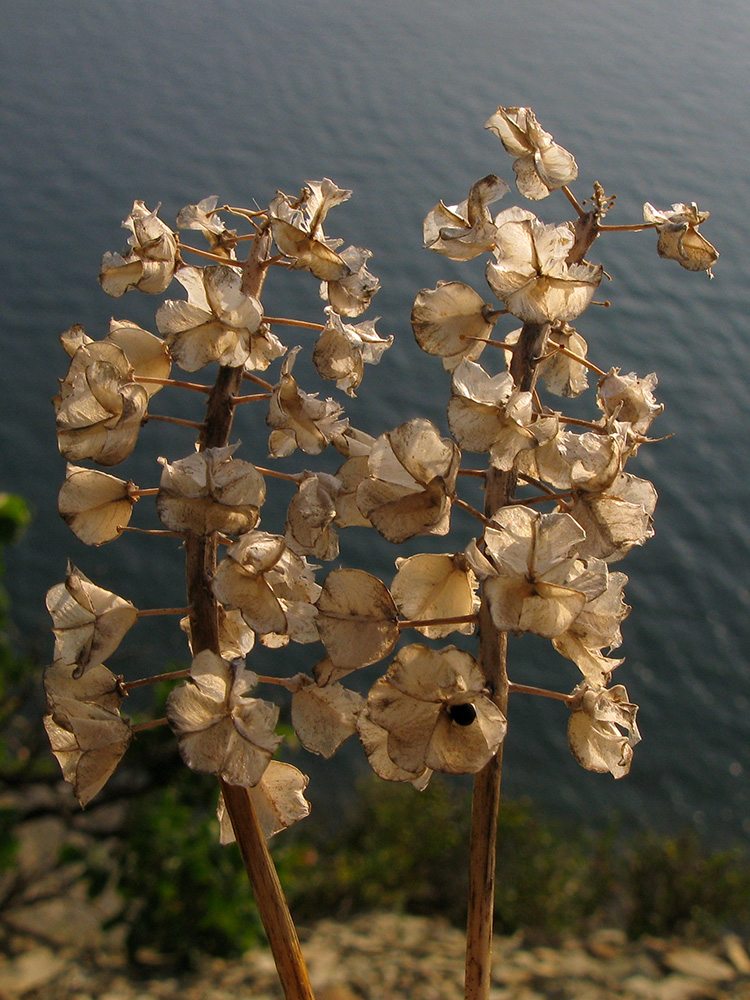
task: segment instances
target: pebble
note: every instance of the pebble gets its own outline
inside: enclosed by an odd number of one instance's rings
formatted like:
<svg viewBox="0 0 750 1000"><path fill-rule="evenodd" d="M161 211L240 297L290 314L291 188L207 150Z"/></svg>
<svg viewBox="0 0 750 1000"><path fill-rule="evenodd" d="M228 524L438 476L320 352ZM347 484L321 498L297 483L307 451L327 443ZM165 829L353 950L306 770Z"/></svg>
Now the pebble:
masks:
<svg viewBox="0 0 750 1000"><path fill-rule="evenodd" d="M617 929L595 930L587 940L565 942L558 947L526 945L521 935L496 939L490 1000L750 1000L750 973L743 962L747 957L747 944L734 935L710 947L652 938L629 943ZM462 931L438 919L377 913L339 922L323 919L301 935L316 1000L459 1000L463 995L464 937ZM270 952L259 947L237 960L204 958L195 972L176 975L153 965L147 978L129 974L123 955L66 947L55 951L30 944L28 949L0 962L0 1000L232 1000L252 996L254 1000L283 1000Z"/></svg>

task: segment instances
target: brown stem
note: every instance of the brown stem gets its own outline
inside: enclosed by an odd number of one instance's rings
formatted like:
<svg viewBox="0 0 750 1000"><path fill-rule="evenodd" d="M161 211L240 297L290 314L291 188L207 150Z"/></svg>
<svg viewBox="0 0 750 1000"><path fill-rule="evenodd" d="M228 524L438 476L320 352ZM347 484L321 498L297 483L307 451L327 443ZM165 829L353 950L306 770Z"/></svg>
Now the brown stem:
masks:
<svg viewBox="0 0 750 1000"><path fill-rule="evenodd" d="M166 415L151 414L147 414L144 419L144 423L148 421L156 421L167 422L196 429L200 429L203 427L200 423L181 418L174 417Z"/></svg>
<svg viewBox="0 0 750 1000"><path fill-rule="evenodd" d="M287 1000L315 1000L305 965L298 936L286 903L280 882L247 789L230 785L222 780L221 786L226 808L230 817L243 862L253 887L260 909L262 901L276 900L280 905L263 907L262 916L265 930L274 955L277 971Z"/></svg>
<svg viewBox="0 0 750 1000"><path fill-rule="evenodd" d="M141 376L134 376L134 382L141 384L152 384L164 386L169 386L187 389L200 392L206 394L210 394L211 390L210 386L179 380L164 378Z"/></svg>
<svg viewBox="0 0 750 1000"><path fill-rule="evenodd" d="M165 608L143 609L137 611L138 617L154 616L170 614L175 615L175 614L186 615L190 609L189 607L183 607L181 608L175 607Z"/></svg>
<svg viewBox="0 0 750 1000"><path fill-rule="evenodd" d="M181 251L185 250L216 263L236 268L242 267L242 262L193 247L179 242L178 246Z"/></svg>
<svg viewBox="0 0 750 1000"><path fill-rule="evenodd" d="M252 394L243 396L236 396L232 399L235 406L246 403L264 400L271 398L271 394L267 392L263 393Z"/></svg>
<svg viewBox="0 0 750 1000"><path fill-rule="evenodd" d="M224 799L247 874L251 883L260 915L276 965L286 1000L314 1000L309 978L292 918L247 789L229 785L221 779ZM220 655L218 605L211 588L211 579L216 568L217 540L215 535L204 537L189 535L186 540L186 566L188 599L191 606L190 623L192 649L195 654L207 648ZM206 417L199 440L199 450L226 446L230 436L234 412L233 397L238 395L243 377L243 368L221 367L207 404ZM259 297L264 283L271 242L270 233L264 231L258 235L243 266L242 292Z"/></svg>
<svg viewBox="0 0 750 1000"><path fill-rule="evenodd" d="M263 315L263 321L274 324L284 325L321 331L326 327L322 324L302 320L279 317L271 317Z"/></svg>
<svg viewBox="0 0 750 1000"><path fill-rule="evenodd" d="M473 795L465 979L465 1000L488 1000L490 993L497 842L497 827L502 771L503 749L502 744L499 751L475 777ZM507 669L507 633L500 631L492 620L487 602L483 597L479 613L479 662L484 674L489 695L507 718L509 684ZM534 387L537 361L543 355L550 324L525 323L511 359L510 371L520 391L531 391ZM486 476L485 517L490 519L515 496L516 475L490 467Z"/></svg>
<svg viewBox="0 0 750 1000"><path fill-rule="evenodd" d="M145 678L138 679L133 681L121 681L120 685L120 689L126 694L133 689L157 683L179 679L184 679L190 676L189 668L160 674Z"/></svg>
<svg viewBox="0 0 750 1000"><path fill-rule="evenodd" d="M533 686L513 683L509 682L509 691L516 693L523 693L532 695L545 697L569 703L571 699L569 695Z"/></svg>
<svg viewBox="0 0 750 1000"><path fill-rule="evenodd" d="M446 624L458 624L473 623L477 621L478 617L476 614L469 614L460 616L432 619L399 620L396 624L399 629L412 628L417 628L435 625Z"/></svg>
<svg viewBox="0 0 750 1000"><path fill-rule="evenodd" d="M145 731L166 725L168 725L168 719L165 717L157 719L135 724L131 726L131 732L134 733Z"/></svg>

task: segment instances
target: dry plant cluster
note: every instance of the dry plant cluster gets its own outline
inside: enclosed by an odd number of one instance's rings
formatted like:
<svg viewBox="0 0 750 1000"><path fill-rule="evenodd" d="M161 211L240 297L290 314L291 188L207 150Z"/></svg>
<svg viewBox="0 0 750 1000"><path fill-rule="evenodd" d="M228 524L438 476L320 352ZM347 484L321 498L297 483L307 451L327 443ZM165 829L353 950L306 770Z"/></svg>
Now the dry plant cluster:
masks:
<svg viewBox="0 0 750 1000"><path fill-rule="evenodd" d="M496 821L509 694L555 697L568 711L569 748L584 768L623 777L640 734L626 687L611 683L625 615L625 575L612 566L651 536L656 493L652 484L626 471L662 408L653 395L657 380L595 365L574 322L594 300L605 271L585 258L598 236L619 230L655 230L659 255L708 273L719 255L697 229L709 214L683 203L661 212L646 203L642 223L612 226L603 221L615 202L598 183L582 205L569 189L578 173L575 158L542 129L530 109L500 107L485 124L511 155L519 193L534 202L560 190L573 208L572 223L547 226L526 208L511 207L493 216L490 206L510 190L494 173L476 182L460 205L437 204L424 219L425 247L458 261L484 256L491 300L458 280L418 292L410 319L419 347L440 359L450 381L447 438L429 419L413 418L375 438L348 423L341 403L304 391L293 373L300 347L283 343L280 331L316 337L311 360L319 376L354 397L367 364L377 364L392 341L361 317L380 285L367 269L371 252L325 236L329 212L352 195L328 179L308 182L297 197L278 192L265 209L220 205L214 196L180 211L174 231L138 200L123 225L131 232L125 253L105 253L99 278L104 291L117 298L132 290L161 295L176 281L187 295L163 301L155 314L157 336L128 321L113 320L107 337L95 341L76 325L61 336L71 364L54 401L59 449L68 462L59 511L81 541L98 547L124 534L138 499L153 495L163 528L152 534L180 538L187 559L186 607L144 610L93 583L74 565L46 597L55 633L54 663L44 674L49 710L45 721L52 749L82 806L102 789L137 731L169 724L188 767L218 776L222 841L239 843L288 998L313 997L300 949L265 841L309 813L304 774L276 759L278 707L262 695L269 684L287 689L295 733L304 747L327 758L356 733L376 774L424 789L433 771L475 775L465 996L486 999L489 987ZM390 585L339 558L339 529L368 526L396 545L416 536L450 534L453 507L469 510L478 524L477 535L444 552L399 557ZM193 657L189 670L127 680L104 665L140 616L178 613ZM163 458L159 487L147 488L79 463L112 467L129 458L145 423L166 419L195 430L196 446L176 462ZM533 688L508 679L508 636L540 635L581 671L573 692ZM270 459L337 449L343 461L337 473L267 469L239 458L231 438L234 409L247 403L267 427ZM262 299L266 278L304 270L320 282L323 322L267 315ZM262 676L245 666L255 644L282 650L291 642L311 645L310 672L286 675ZM176 681L167 701L167 718L133 726L120 710L133 688L165 679ZM154 397L167 386L205 396L200 420L153 414ZM268 476L285 480L291 493L282 535L260 528ZM567 416L547 399L583 394L594 380L597 410L590 420ZM342 683L350 672L391 658L366 698ZM461 497L461 486L479 479L485 491L482 511ZM211 367L217 374L212 385L172 377L174 366L189 374ZM474 652L441 642L454 634L478 636ZM206 238L202 248L183 242L187 232ZM402 633L415 633L427 641L402 642ZM338 565L322 576L319 562ZM245 232L226 227L232 216Z"/></svg>

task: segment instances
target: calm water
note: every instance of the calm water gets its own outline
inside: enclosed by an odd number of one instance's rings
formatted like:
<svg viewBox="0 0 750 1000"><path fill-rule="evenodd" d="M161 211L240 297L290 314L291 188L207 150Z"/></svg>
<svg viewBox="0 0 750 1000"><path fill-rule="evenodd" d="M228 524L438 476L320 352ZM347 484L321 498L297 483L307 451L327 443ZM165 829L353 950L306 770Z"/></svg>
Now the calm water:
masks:
<svg viewBox="0 0 750 1000"><path fill-rule="evenodd" d="M713 282L656 258L651 234L618 234L595 248L614 282L606 289L615 309L589 311L579 324L597 363L643 374L656 369L667 410L655 429L674 438L643 452L631 470L655 481L660 494L655 539L620 565L631 577L620 680L639 704L644 737L630 777L620 782L581 771L565 749L565 722L558 705L517 699L507 757L507 791L536 797L552 810L600 821L618 809L629 824L693 822L718 840L750 834L748 517L750 494L747 374L750 368L745 256L750 165L747 116L750 10L744 0L683 0L678 18L662 0L538 0L533 5L475 0L305 0L218 0L205 4L45 0L43 4L0 2L0 170L4 195L0 327L3 363L0 488L24 493L37 513L27 544L9 557L9 584L24 642L50 656L43 592L62 578L67 554L91 577L145 607L181 602L180 552L130 539L93 551L77 543L57 517L55 500L65 465L56 450L49 401L67 364L56 337L74 321L101 338L111 314L153 326L153 301L131 293L120 301L107 298L95 282L102 253L126 242L119 224L135 198L161 204L169 221L180 207L214 192L229 203L266 203L276 188L294 191L307 179L330 176L356 196L331 219L330 230L375 251L371 267L384 284L371 311L397 342L348 409L352 422L377 434L418 413L444 426L448 386L439 366L418 351L407 320L417 290L458 276L482 289L481 275L421 250L421 219L436 200L459 201L475 179L493 170L512 180L511 161L481 125L499 103L531 105L547 128L579 159L581 198L596 178L619 197L611 221L638 222L643 202L695 201L713 213L705 232L723 253ZM131 634L111 666L133 677L185 652L177 634L152 620ZM514 679L573 686L567 664L545 646L530 639L514 644ZM144 486L157 482L153 455L182 456L189 445L174 430L152 425L123 471ZM390 579L395 551L355 531L342 557ZM275 305L290 315L315 316L320 307L310 282L302 280ZM561 222L568 214L562 196L538 205L541 218ZM335 773L347 776L361 768L361 756L351 752ZM250 420L239 418L236 434L252 447ZM295 653L302 669L313 661L306 649ZM320 779L312 802L324 800Z"/></svg>

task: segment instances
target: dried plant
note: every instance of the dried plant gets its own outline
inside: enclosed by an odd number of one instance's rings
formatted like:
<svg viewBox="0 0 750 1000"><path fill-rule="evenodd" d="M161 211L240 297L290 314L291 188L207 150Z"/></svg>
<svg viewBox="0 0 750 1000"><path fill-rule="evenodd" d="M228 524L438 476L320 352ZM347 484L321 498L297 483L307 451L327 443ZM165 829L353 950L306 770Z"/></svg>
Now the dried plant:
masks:
<svg viewBox="0 0 750 1000"><path fill-rule="evenodd" d="M148 421L167 419L197 432L196 449L175 462L162 457L160 486L149 488L71 463L59 498L59 511L82 542L103 545L127 531L135 501L153 495L164 528L153 535L181 540L188 564L186 608L143 610L91 582L73 565L47 596L56 640L54 662L45 675L51 748L83 806L110 778L136 732L168 723L188 767L218 776L222 842L238 841L288 999L313 997L299 945L265 839L307 815L306 776L276 760L278 707L261 695L271 683L288 691L294 730L304 747L327 758L356 733L376 774L423 789L434 770L475 775L465 997L486 998L489 992L497 812L509 695L528 694L556 698L567 711L570 749L583 767L619 778L628 773L638 735L635 707L622 684L610 686L625 615L624 574L610 567L652 535L655 487L625 470L662 408L655 398L656 375L640 377L592 363L584 337L570 325L591 305L604 276L603 266L584 259L601 233L656 229L658 253L691 270L709 270L719 255L697 229L709 214L681 203L664 212L644 205L644 223L605 225L614 201L597 182L590 202L580 204L568 186L578 177L575 159L543 130L529 108L499 108L486 124L511 154L520 194L537 202L559 189L575 211L571 224L547 226L528 210L513 206L493 216L489 206L510 190L495 174L480 179L460 205L437 204L424 219L425 246L456 261L487 257L485 273L493 303L461 281L442 282L417 294L410 321L421 349L440 358L450 378L449 438L427 419L413 418L376 438L349 425L340 402L303 391L293 373L298 352L279 338L281 328L316 338L311 358L318 375L352 397L392 341L360 318L380 285L367 269L370 252L324 235L329 212L352 194L327 179L307 183L298 197L278 193L263 210L220 206L215 196L180 211L175 233L139 200L123 224L131 233L125 254L105 253L99 281L107 294L164 293L175 278L188 297L166 299L155 312L158 337L129 322L114 322L104 340L91 340L78 325L61 336L71 364L55 401L59 450L68 461L114 466L128 458ZM319 582L320 562L340 560L340 529L367 525L396 545L418 535L449 535L454 507L469 511L480 525L477 537L446 543L449 552L398 558L390 587L364 569L339 565ZM103 663L142 615L179 614L194 658L188 670L134 680L112 674ZM542 636L581 671L573 692L537 689L508 678L507 639L526 633ZM267 426L270 458L337 450L343 461L337 473L276 471L242 460L230 439L234 411L247 403ZM324 322L268 316L262 303L265 281L300 269L319 281ZM291 642L312 645L310 673L261 677L244 665L255 644L281 649ZM176 682L167 700L167 718L132 726L120 709L131 689L166 678ZM205 412L180 419L150 413L154 395L166 386L205 396ZM268 476L287 481L291 495L282 534L260 529ZM598 411L589 421L566 416L541 396L576 397L594 374ZM366 699L340 682L348 674L392 656ZM475 510L460 493L473 476L484 485L484 510ZM173 364L188 373L218 368L213 385L172 378ZM453 635L478 638L472 652L442 642ZM184 243L179 231L202 233L208 249ZM495 330L505 316L523 324L500 337ZM476 469L462 465L466 452L485 456ZM425 641L401 644L406 630L416 630ZM227 229L230 216L246 231ZM278 361L276 376L261 376Z"/></svg>

